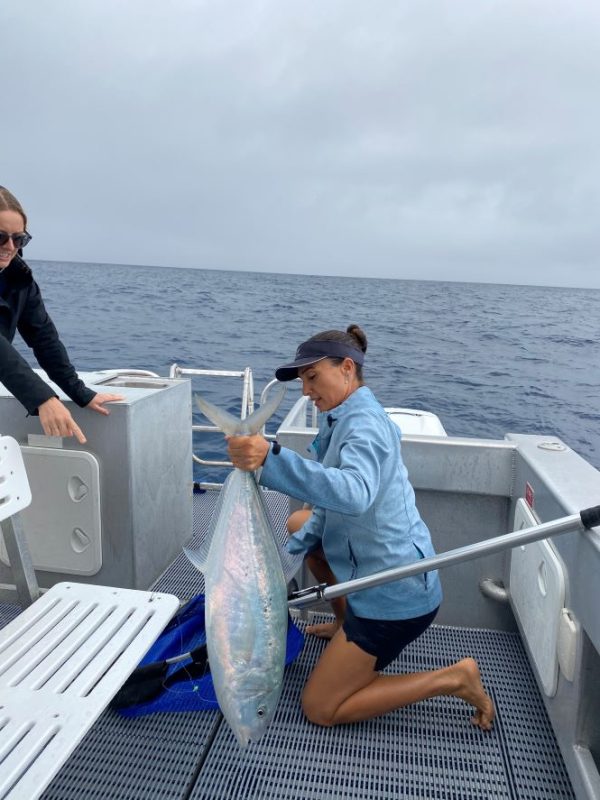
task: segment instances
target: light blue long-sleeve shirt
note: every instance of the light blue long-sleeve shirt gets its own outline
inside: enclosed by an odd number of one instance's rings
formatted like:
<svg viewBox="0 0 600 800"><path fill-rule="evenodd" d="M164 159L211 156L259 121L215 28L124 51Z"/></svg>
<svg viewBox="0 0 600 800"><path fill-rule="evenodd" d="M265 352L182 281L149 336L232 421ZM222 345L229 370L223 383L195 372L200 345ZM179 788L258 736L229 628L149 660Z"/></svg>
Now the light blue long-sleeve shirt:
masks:
<svg viewBox="0 0 600 800"><path fill-rule="evenodd" d="M319 434L313 444L318 461L309 460L286 448L277 453L269 452L260 477L261 484L311 504L314 512L301 530L289 540L288 549L292 552L309 551L321 545L338 583L416 561L434 554L429 532L416 509L414 493L401 457L400 432L368 387L364 386L353 392L345 402L329 412L320 415ZM437 572L430 572L350 594L348 600L356 616L374 619L408 619L426 614L438 607L443 596Z"/></svg>

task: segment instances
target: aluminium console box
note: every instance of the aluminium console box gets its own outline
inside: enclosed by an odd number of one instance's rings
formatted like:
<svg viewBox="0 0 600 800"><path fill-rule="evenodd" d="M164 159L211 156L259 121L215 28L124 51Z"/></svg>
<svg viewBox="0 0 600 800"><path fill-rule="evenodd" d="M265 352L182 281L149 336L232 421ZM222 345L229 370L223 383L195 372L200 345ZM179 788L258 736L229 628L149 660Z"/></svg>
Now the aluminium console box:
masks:
<svg viewBox="0 0 600 800"><path fill-rule="evenodd" d="M47 588L60 581L70 580L146 590L175 558L192 535L192 465L191 386L190 381L120 375L115 370L79 374L85 384L96 391L123 394L122 402L110 404L108 417L77 406L54 387L88 440L80 446L74 437L59 439L42 436L38 417L28 417L25 409L0 383L0 433L13 436L21 445L33 495L32 505L20 514L40 585ZM0 583L12 583L3 541L0 545Z"/></svg>

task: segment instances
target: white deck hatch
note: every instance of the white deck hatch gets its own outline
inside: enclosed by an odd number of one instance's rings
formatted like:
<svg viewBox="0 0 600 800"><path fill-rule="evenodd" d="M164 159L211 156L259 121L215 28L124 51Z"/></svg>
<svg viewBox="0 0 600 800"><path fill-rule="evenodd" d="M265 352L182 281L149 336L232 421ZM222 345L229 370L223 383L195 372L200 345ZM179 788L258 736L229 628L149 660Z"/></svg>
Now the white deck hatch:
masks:
<svg viewBox="0 0 600 800"><path fill-rule="evenodd" d="M513 609L522 630L523 636L544 691L550 698L556 693L558 677L558 640L561 616L565 599L565 581L563 567L554 547L548 539L514 548L511 552L510 581L510 596ZM517 501L513 530L534 526L540 523L522 497Z"/></svg>
<svg viewBox="0 0 600 800"><path fill-rule="evenodd" d="M22 453L33 497L31 505L20 514L26 540L35 569L75 575L95 575L102 567L102 532L101 521L99 465L98 460L89 452L53 448L23 446ZM6 565L9 561L4 541L0 538L0 558Z"/></svg>

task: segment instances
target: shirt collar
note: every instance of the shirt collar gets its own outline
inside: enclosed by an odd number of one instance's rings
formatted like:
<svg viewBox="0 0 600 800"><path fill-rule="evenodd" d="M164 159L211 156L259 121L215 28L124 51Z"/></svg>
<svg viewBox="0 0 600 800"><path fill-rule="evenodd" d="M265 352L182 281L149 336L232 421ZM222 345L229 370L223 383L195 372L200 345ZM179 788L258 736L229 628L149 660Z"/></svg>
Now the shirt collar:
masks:
<svg viewBox="0 0 600 800"><path fill-rule="evenodd" d="M325 424L327 428L331 428L340 417L352 410L364 404L374 397L372 392L369 387L363 385L357 389L343 402L338 406L324 413Z"/></svg>

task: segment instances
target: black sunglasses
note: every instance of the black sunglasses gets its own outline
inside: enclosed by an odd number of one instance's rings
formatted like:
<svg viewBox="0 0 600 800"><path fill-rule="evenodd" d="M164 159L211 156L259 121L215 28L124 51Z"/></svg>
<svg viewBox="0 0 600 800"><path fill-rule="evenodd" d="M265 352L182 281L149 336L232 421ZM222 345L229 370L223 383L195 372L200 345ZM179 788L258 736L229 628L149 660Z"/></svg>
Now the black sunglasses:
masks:
<svg viewBox="0 0 600 800"><path fill-rule="evenodd" d="M31 241L32 237L28 232L9 234L3 231L0 231L0 246L5 245L10 238L17 249L23 248Z"/></svg>

